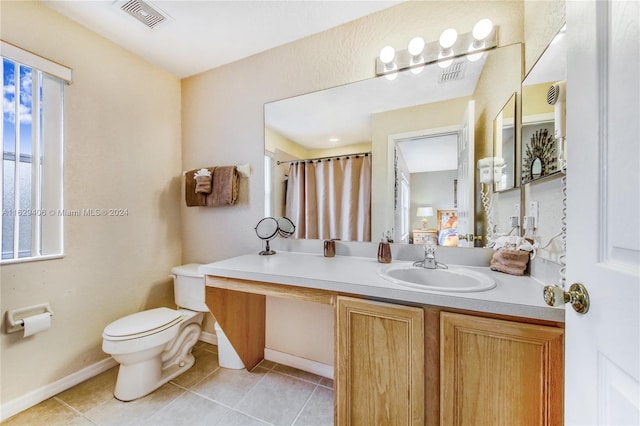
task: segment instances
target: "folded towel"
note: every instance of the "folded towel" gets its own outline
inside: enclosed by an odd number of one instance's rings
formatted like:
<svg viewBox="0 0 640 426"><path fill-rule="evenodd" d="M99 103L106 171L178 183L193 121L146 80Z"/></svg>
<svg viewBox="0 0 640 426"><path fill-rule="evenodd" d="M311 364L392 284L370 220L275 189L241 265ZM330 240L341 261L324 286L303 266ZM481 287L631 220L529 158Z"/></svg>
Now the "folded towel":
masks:
<svg viewBox="0 0 640 426"><path fill-rule="evenodd" d="M198 206L207 206L206 201L207 193L200 192L196 192L197 184L195 174L203 169L194 169L186 172L185 177L185 199L187 207ZM215 167L205 169L213 174Z"/></svg>
<svg viewBox="0 0 640 426"><path fill-rule="evenodd" d="M239 175L236 166L225 166L221 167L216 167L213 172L212 181L212 188L211 193L206 196L206 206L210 207L214 206L229 205L234 205L238 197L239 183Z"/></svg>
<svg viewBox="0 0 640 426"><path fill-rule="evenodd" d="M195 179L196 183L195 192L198 193L208 194L211 193L212 189L211 180L211 176L196 176Z"/></svg>
<svg viewBox="0 0 640 426"><path fill-rule="evenodd" d="M490 268L492 270L506 273L514 275L523 275L529 260L529 252L522 250L498 249L494 254L491 261Z"/></svg>

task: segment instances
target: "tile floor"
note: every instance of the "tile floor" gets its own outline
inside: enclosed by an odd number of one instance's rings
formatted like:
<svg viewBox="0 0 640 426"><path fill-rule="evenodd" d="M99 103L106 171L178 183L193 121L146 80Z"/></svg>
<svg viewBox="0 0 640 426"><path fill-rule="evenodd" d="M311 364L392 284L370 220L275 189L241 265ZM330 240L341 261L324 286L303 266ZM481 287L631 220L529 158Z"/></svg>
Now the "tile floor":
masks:
<svg viewBox="0 0 640 426"><path fill-rule="evenodd" d="M146 397L130 402L120 402L112 395L117 375L117 366L6 420L3 424L8 426L27 425L31 426L78 425L252 425L298 425L312 426L333 425L333 382L326 378L265 360L251 373L241 370L221 369L218 364L217 347L200 341L192 351L197 361L192 368Z"/></svg>

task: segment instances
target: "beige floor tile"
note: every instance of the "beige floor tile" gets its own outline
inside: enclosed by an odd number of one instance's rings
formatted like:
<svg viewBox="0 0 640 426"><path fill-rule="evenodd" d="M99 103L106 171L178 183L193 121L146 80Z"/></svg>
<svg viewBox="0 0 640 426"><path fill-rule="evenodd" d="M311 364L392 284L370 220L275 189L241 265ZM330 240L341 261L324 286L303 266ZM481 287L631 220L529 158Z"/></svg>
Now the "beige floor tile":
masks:
<svg viewBox="0 0 640 426"><path fill-rule="evenodd" d="M235 411L230 411L228 415L220 421L217 425L220 426L264 426L269 424L239 412Z"/></svg>
<svg viewBox="0 0 640 426"><path fill-rule="evenodd" d="M320 382L319 384L322 386L329 387L327 388L333 389L334 387L334 380L332 379L327 378L323 377Z"/></svg>
<svg viewBox="0 0 640 426"><path fill-rule="evenodd" d="M273 369L277 364L271 361L265 360L263 359L258 366L269 370Z"/></svg>
<svg viewBox="0 0 640 426"><path fill-rule="evenodd" d="M196 360L195 364L188 370L172 380L172 382L182 387L189 388L201 381L219 367L217 354L213 353L201 348L196 348L192 352Z"/></svg>
<svg viewBox="0 0 640 426"><path fill-rule="evenodd" d="M75 409L83 413L112 399L119 367L115 367L81 383L55 396Z"/></svg>
<svg viewBox="0 0 640 426"><path fill-rule="evenodd" d="M218 353L218 347L215 345L210 344L202 341L198 341L194 347L194 349L203 349L209 351L209 352Z"/></svg>
<svg viewBox="0 0 640 426"><path fill-rule="evenodd" d="M109 401L85 413L88 419L101 426L112 425L116 426L127 425L137 425L142 423L158 411L173 401L186 391L170 383L168 383L146 396L133 401L123 402L113 398Z"/></svg>
<svg viewBox="0 0 640 426"><path fill-rule="evenodd" d="M233 370L224 368L220 368L201 382L192 388L193 391L232 407L236 405L249 390L260 380L264 377L268 370L258 367L251 372L244 370Z"/></svg>
<svg viewBox="0 0 640 426"><path fill-rule="evenodd" d="M315 390L299 417L295 420L294 426L329 426L333 425L334 415L334 406L333 391L319 386Z"/></svg>
<svg viewBox="0 0 640 426"><path fill-rule="evenodd" d="M76 426L92 425L91 422L63 404L53 398L47 400L2 422L2 426L64 426L71 425Z"/></svg>
<svg viewBox="0 0 640 426"><path fill-rule="evenodd" d="M318 384L321 381L322 377L318 375L304 371L291 367L285 365L277 364L273 370L281 373L285 374L307 381Z"/></svg>
<svg viewBox="0 0 640 426"><path fill-rule="evenodd" d="M143 424L152 425L150 426L171 425L193 425L197 426L202 425L215 425L227 415L231 410L228 408L190 392L186 392L168 405L158 411Z"/></svg>
<svg viewBox="0 0 640 426"><path fill-rule="evenodd" d="M251 389L235 408L239 411L276 425L290 425L294 420L315 388L313 384L288 376L270 371L258 384Z"/></svg>

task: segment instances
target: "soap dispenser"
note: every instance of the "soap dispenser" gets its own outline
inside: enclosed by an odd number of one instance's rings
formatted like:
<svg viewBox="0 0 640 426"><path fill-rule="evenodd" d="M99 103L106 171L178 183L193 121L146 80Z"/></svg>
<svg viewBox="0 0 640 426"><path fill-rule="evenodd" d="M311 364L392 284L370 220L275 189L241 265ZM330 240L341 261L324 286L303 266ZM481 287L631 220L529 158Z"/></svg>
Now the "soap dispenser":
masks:
<svg viewBox="0 0 640 426"><path fill-rule="evenodd" d="M390 263L392 259L391 250L390 244L387 237L384 233L378 247L377 259L379 263Z"/></svg>

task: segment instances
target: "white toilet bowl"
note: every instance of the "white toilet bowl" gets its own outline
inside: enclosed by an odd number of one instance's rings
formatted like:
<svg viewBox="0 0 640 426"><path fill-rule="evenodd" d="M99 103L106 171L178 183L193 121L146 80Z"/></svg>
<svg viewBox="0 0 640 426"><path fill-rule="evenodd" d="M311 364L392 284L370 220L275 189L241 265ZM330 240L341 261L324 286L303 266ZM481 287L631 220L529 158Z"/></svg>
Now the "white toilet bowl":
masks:
<svg viewBox="0 0 640 426"><path fill-rule="evenodd" d="M174 268L174 288L176 292L176 300L190 299L188 309L157 308L129 315L113 322L106 327L103 333L103 351L111 355L120 365L114 394L117 399L124 401L134 400L148 394L190 368L196 360L190 352L200 336L203 314L207 309L204 303L204 277L196 272L199 265L192 264Z"/></svg>

